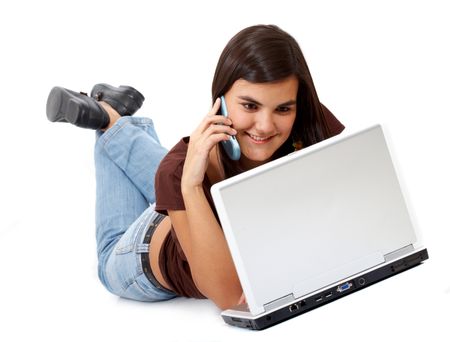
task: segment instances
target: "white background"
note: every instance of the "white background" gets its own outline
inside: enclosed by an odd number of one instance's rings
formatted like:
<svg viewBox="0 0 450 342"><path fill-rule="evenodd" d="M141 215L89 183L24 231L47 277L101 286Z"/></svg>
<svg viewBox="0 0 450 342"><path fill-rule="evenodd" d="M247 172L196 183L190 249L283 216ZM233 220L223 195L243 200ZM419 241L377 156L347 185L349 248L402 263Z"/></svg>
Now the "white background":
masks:
<svg viewBox="0 0 450 342"><path fill-rule="evenodd" d="M449 11L444 1L182 1L161 2L109 1L11 1L0 4L0 97L1 101L0 134L1 161L0 172L0 341L34 340L65 341L93 340L236 341L271 341L282 337L296 340L314 338L342 341L352 338L368 341L393 340L449 340L448 323L450 318L449 225L449 94L450 86ZM218 57L228 40L243 27L260 23L275 23L298 39L309 65L321 100L350 130L378 122L386 125L390 133L399 170L411 207L412 214L430 254L430 260L422 266L326 306L262 332L252 332L227 326L220 318L218 309L208 301L181 299L157 304L139 303L116 298L105 290L97 279L94 231L94 203L93 132L68 125L48 123L45 114L46 97L53 85L89 92L94 83L131 84L147 96L139 115L153 118L163 144L170 148L182 135L189 135L209 109L211 81Z"/></svg>

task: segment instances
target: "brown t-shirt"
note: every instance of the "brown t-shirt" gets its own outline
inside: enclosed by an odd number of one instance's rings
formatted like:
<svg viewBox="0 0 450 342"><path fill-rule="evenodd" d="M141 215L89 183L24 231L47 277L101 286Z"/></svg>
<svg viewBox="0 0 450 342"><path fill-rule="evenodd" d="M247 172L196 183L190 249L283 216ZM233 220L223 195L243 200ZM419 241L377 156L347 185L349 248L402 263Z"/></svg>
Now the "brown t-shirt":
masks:
<svg viewBox="0 0 450 342"><path fill-rule="evenodd" d="M167 210L185 210L184 202L181 191L181 178L189 141L189 137L184 137L171 149L162 161L158 169L155 179L156 203L156 211L168 216ZM205 298L196 287L193 281L189 265L176 235L173 226L170 232L164 241L160 253L159 260L159 264L163 277L176 294L186 297L201 298ZM329 128L333 136L342 132L344 127L325 106L321 105ZM203 186L204 192L209 203L217 219L218 219L217 213L210 192L211 184L206 174L205 175Z"/></svg>

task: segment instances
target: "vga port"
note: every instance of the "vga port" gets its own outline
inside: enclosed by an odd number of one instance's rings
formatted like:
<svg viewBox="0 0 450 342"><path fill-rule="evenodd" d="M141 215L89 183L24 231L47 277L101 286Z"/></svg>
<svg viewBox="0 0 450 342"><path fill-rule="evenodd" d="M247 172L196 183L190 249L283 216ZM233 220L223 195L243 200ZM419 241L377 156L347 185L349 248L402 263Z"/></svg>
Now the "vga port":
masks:
<svg viewBox="0 0 450 342"><path fill-rule="evenodd" d="M337 292L343 292L348 290L354 285L350 282L345 282L347 283L342 284L337 287Z"/></svg>

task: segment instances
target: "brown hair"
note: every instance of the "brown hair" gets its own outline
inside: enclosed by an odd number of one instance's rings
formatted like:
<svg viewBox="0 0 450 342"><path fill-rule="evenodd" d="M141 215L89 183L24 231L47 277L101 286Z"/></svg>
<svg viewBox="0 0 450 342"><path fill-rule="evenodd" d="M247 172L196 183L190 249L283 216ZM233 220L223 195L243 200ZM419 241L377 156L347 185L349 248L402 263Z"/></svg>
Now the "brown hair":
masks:
<svg viewBox="0 0 450 342"><path fill-rule="evenodd" d="M260 83L278 81L294 75L299 79L299 89L297 95L297 113L291 134L292 140L288 139L274 154L272 158L278 158L295 150L291 142L300 140L304 147L314 144L331 136L313 82L310 72L301 50L295 39L287 33L274 25L257 25L246 28L235 35L225 47L218 61L212 85L212 98L213 102L220 96L226 93L238 79L243 79L249 82ZM219 143L220 158L224 168L226 178L244 171L237 161L231 161L224 152L223 147Z"/></svg>

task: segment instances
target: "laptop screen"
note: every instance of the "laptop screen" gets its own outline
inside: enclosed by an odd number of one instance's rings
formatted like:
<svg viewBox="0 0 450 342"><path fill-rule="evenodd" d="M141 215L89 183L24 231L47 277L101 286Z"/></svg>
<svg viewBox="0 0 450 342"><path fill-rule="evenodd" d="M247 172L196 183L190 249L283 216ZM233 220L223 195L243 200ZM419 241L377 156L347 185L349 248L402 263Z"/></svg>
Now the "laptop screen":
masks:
<svg viewBox="0 0 450 342"><path fill-rule="evenodd" d="M352 135L335 137L217 184L211 190L218 212L251 312L260 313L264 311L264 305L291 294L297 298L369 268L384 262L384 255L415 242L416 237L380 125Z"/></svg>

